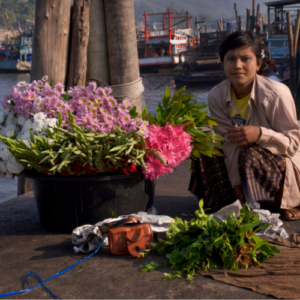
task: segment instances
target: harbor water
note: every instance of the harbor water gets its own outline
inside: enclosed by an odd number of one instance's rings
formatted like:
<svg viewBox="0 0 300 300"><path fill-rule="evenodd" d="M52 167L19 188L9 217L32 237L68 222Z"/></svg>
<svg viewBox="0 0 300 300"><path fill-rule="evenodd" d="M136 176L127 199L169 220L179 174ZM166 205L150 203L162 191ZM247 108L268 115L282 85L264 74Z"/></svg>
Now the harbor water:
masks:
<svg viewBox="0 0 300 300"><path fill-rule="evenodd" d="M174 81L174 74L142 74L143 83L145 90L143 94L148 111L155 114L155 108L162 99L164 93L167 85L172 93L176 92L176 87ZM23 81L30 82L30 74L0 74L0 99L2 100L5 95L8 94L10 88L18 82ZM4 202L17 196L17 177L13 180L8 178L2 178L0 181L0 203ZM211 86L204 87L199 88L187 89L187 93L193 94L199 102L203 102L207 103L207 96L208 92L211 88Z"/></svg>

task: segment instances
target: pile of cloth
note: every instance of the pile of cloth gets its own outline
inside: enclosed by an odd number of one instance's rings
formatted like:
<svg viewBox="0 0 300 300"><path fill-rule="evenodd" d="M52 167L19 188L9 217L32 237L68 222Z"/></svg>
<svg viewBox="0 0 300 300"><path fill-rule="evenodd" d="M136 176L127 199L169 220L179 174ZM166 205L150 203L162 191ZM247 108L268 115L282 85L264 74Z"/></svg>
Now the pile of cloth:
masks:
<svg viewBox="0 0 300 300"><path fill-rule="evenodd" d="M102 241L107 232L108 228L112 227L122 219L130 217L135 217L142 223L147 223L151 225L153 233L162 233L168 231L170 223L174 222L173 218L169 216L159 215L156 209L153 207L147 212L140 212L136 214L124 215L117 218L109 218L97 223L93 225L85 225L75 228L72 233L72 242L74 246L73 248L75 253L81 253L79 252L87 253L96 250ZM256 213L262 222L260 224L269 223L273 225L256 233L259 235L264 235L273 239L280 237L287 239L288 237L286 230L282 227L283 223L279 218L280 214L272 214L269 210L255 209L252 211ZM239 200L230 205L226 206L212 215L218 222L223 221L228 214L232 214L234 212L238 215L242 207ZM108 238L106 237L103 242L103 246L109 246Z"/></svg>

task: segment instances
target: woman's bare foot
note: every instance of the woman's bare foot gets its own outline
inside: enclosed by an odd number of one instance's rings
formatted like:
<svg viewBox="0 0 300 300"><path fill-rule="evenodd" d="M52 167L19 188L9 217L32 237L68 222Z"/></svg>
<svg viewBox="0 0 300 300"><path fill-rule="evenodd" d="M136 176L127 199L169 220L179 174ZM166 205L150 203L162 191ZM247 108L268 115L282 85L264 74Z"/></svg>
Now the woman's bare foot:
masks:
<svg viewBox="0 0 300 300"><path fill-rule="evenodd" d="M282 218L288 221L299 220L300 218L300 207L295 207L297 208L286 209L282 209L280 210Z"/></svg>

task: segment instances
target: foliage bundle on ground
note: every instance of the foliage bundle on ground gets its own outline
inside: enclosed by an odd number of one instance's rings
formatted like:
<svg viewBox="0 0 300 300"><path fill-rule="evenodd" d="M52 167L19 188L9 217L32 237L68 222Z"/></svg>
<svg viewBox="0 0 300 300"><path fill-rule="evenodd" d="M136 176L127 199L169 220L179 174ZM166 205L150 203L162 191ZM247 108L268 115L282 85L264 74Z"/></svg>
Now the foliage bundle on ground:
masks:
<svg viewBox="0 0 300 300"><path fill-rule="evenodd" d="M160 255L166 255L167 260L161 265L154 263L149 264L138 272L141 273L152 271L157 267L168 266L175 272L171 274L165 273L165 280L176 277L180 278L183 272L187 274L187 279L192 280L200 270L219 269L223 268L236 271L241 267L247 268L252 265L255 266L266 260L276 253L281 253L278 249L254 234L262 228L267 228L272 224L265 224L261 227L257 228L261 221L255 213L250 212L247 206L243 206L240 212L240 217L235 214L228 215L226 220L218 223L215 219L206 214L203 209L203 201L201 200L199 205L200 209L195 212L196 217L189 221L184 221L177 217L166 234L166 239L160 240L158 244L153 244L153 250Z"/></svg>

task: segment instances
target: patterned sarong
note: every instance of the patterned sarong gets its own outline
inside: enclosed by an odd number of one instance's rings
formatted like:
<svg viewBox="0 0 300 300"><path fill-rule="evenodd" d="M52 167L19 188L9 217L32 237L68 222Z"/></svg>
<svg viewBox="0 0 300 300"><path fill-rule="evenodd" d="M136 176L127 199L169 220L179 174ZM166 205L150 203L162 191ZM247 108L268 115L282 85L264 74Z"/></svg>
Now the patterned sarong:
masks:
<svg viewBox="0 0 300 300"><path fill-rule="evenodd" d="M246 202L250 204L258 201L272 198L278 193L283 186L286 161L284 156L274 156L271 152L256 144L249 144L242 147L239 156L239 170L243 192ZM213 156L212 158L202 155L199 159L193 162L193 168L190 183L189 190L199 198L204 200L204 208L209 208L208 213L212 213L236 201L236 199L228 175L226 166L224 161L224 157Z"/></svg>

